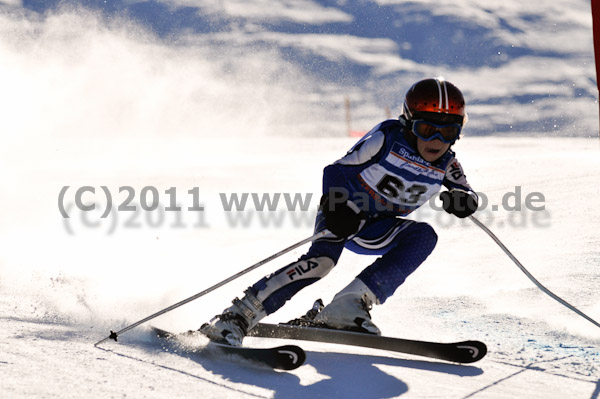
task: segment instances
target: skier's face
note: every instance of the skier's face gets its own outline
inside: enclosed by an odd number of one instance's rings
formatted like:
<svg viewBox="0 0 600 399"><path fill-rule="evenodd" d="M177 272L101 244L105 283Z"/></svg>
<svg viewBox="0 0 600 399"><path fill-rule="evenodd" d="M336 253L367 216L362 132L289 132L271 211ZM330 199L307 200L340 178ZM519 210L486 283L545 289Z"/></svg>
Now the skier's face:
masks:
<svg viewBox="0 0 600 399"><path fill-rule="evenodd" d="M447 152L450 146L448 143L444 143L438 139L427 141L417 138L417 149L419 153L423 159L429 162L434 162Z"/></svg>

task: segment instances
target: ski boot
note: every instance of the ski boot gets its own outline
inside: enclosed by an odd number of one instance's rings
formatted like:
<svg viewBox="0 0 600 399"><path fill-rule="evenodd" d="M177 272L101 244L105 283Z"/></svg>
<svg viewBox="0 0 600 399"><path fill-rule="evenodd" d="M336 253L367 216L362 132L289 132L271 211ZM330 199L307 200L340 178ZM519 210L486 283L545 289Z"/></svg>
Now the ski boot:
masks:
<svg viewBox="0 0 600 399"><path fill-rule="evenodd" d="M249 290L245 290L245 295L241 300L236 297L233 301L233 305L223 311L223 313L214 317L210 322L202 325L199 330L203 334L213 341L229 344L233 346L241 346L242 342L248 331L256 325L260 320L266 316L266 312L261 302Z"/></svg>
<svg viewBox="0 0 600 399"><path fill-rule="evenodd" d="M315 323L323 324L330 328L381 335L381 331L372 321L369 311L374 303L377 303L377 298L369 288L359 279L355 279L345 288L337 294L336 294L331 303L318 312L313 319Z"/></svg>

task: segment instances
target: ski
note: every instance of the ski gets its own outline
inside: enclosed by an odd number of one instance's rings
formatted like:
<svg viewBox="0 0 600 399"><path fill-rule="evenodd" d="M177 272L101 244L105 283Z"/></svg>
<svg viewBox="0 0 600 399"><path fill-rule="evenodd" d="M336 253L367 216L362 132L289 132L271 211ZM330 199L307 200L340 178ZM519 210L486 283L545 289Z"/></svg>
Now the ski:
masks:
<svg viewBox="0 0 600 399"><path fill-rule="evenodd" d="M295 345L287 345L268 348L237 347L222 343L211 341L209 345L218 349L224 353L235 355L260 364L268 366L274 369L289 370L295 369L302 365L306 359L306 355L303 349ZM193 331L189 333L175 334L155 327L151 327L152 333L159 338L167 340L175 340L181 337L192 334L202 334L199 332Z"/></svg>
<svg viewBox="0 0 600 399"><path fill-rule="evenodd" d="M487 352L487 348L485 344L479 341L466 341L450 343L443 343L378 336L372 334L325 328L313 326L302 326L286 324L270 324L260 323L248 332L248 336L312 341L356 346L365 347L409 354L459 363L473 363L483 358Z"/></svg>

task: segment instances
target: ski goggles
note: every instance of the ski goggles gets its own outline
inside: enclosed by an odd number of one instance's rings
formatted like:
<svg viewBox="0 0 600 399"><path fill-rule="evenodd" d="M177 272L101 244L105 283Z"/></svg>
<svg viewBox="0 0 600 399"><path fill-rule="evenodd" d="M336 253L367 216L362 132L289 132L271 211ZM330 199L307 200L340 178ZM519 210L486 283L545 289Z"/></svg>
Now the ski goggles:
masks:
<svg viewBox="0 0 600 399"><path fill-rule="evenodd" d="M440 125L424 120L414 120L412 124L412 131L417 137L425 141L430 141L436 139L438 139L445 143L450 144L454 143L458 138L463 127L459 124L448 124Z"/></svg>

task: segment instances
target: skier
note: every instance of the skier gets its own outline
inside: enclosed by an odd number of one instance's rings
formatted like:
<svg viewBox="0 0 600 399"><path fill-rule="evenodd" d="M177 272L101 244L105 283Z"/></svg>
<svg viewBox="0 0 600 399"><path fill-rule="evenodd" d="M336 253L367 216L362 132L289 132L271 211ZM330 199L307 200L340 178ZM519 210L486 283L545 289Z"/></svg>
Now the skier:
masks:
<svg viewBox="0 0 600 399"><path fill-rule="evenodd" d="M383 304L405 280L432 253L437 241L437 236L431 225L402 218L422 205L444 186L449 190L439 194L445 211L460 218L467 217L476 211L478 198L467 182L462 168L450 147L459 139L462 128L467 120L463 95L455 85L440 78L417 81L406 93L402 113L398 119L386 120L375 127L354 145L346 155L324 169L323 184L323 195L317 215L315 231L328 229L330 233L313 242L308 252L296 261L263 278L247 289L242 299L235 298L232 305L200 328L201 332L213 340L240 346L244 337L261 319L277 310L298 291L325 276L336 264L344 248L359 254L382 255L365 269L347 286L333 297L333 301L315 316L314 321L332 328L356 331L380 335L380 330L372 321L369 311L374 304Z"/></svg>

